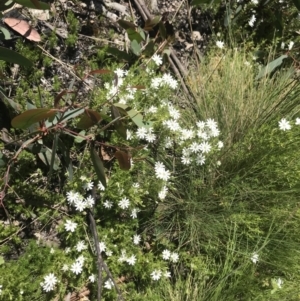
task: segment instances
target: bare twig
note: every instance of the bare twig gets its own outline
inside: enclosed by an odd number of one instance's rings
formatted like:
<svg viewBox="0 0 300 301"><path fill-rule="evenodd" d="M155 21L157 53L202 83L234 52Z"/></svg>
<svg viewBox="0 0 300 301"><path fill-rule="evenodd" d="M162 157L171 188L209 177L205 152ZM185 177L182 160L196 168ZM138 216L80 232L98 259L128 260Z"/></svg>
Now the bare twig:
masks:
<svg viewBox="0 0 300 301"><path fill-rule="evenodd" d="M98 270L98 288L97 301L101 301L101 297L103 281L102 276L102 269L104 270L113 283L118 295L118 300L125 301L119 288L113 276L108 267L104 261L102 257L99 242L99 238L94 217L94 216L91 210L89 208L88 212L88 216L90 223L91 232L93 236L95 244L97 256ZM94 198L96 198L96 192L95 187L92 192Z"/></svg>
<svg viewBox="0 0 300 301"><path fill-rule="evenodd" d="M102 287L103 286L102 269L104 270L113 283L116 290L118 294L118 300L120 300L124 301L124 299L120 290L116 282L115 281L113 276L108 267L104 261L102 257L100 248L99 243L99 239L96 227L95 219L91 210L88 210L88 216L89 218L91 231L94 239L96 250L97 255L98 271L98 286L97 301L101 301ZM93 191L93 194L95 194L95 191Z"/></svg>

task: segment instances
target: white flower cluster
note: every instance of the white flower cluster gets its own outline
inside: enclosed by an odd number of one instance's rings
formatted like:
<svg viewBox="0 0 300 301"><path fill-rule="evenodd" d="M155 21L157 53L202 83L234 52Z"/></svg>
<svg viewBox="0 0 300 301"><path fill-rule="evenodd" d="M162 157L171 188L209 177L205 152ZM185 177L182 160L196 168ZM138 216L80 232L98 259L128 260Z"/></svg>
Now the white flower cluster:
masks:
<svg viewBox="0 0 300 301"><path fill-rule="evenodd" d="M293 40L292 42L291 40L288 45L288 50L291 50L293 48L294 44ZM283 41L281 44L281 49L285 50L283 49L285 49L285 44Z"/></svg>
<svg viewBox="0 0 300 301"><path fill-rule="evenodd" d="M107 91L106 97L108 101L109 100L112 101L114 97L118 96L119 98L119 102L121 103L125 103L129 99L134 99L134 95L136 91L136 89L129 87L124 87L125 93L120 94L120 89L123 85L124 81L124 77L128 76L128 71L124 71L123 69L119 68L118 68L113 72L116 74L117 78L114 79L112 83L105 83L104 86Z"/></svg>
<svg viewBox="0 0 300 301"><path fill-rule="evenodd" d="M286 131L291 129L291 127L290 120L289 122L286 118L282 118L279 122L279 129L283 131ZM295 121L295 125L300 125L300 118L296 118Z"/></svg>
<svg viewBox="0 0 300 301"><path fill-rule="evenodd" d="M128 263L128 264L133 266L136 262L136 260L137 260L135 255L127 256L126 254L126 250L122 250L121 253L121 255L118 260L120 262L124 262Z"/></svg>
<svg viewBox="0 0 300 301"><path fill-rule="evenodd" d="M259 255L257 253L253 253L251 257L251 261L255 264L259 261Z"/></svg>
<svg viewBox="0 0 300 301"><path fill-rule="evenodd" d="M166 170L164 164L160 162L156 162L155 165L155 174L157 178L167 182L169 180L170 176L170 171Z"/></svg>
<svg viewBox="0 0 300 301"><path fill-rule="evenodd" d="M177 122L176 130L179 134L175 142L178 144L183 146L182 151L181 162L185 165L189 165L195 162L198 165L203 165L206 159L206 155L211 152L214 148L210 141L218 137L220 133L217 123L212 119L208 119L205 121L201 121L197 122L197 128L185 129L180 127L180 126ZM218 140L215 144L216 149L221 149L223 146L223 142ZM167 138L165 145L167 149L172 143L170 142L171 138ZM170 127L170 123L166 126ZM173 126L175 121L173 120Z"/></svg>
<svg viewBox="0 0 300 301"><path fill-rule="evenodd" d="M219 40L216 42L216 46L221 49L225 48L224 47L224 42Z"/></svg>
<svg viewBox="0 0 300 301"><path fill-rule="evenodd" d="M156 90L164 86L166 86L172 89L176 89L178 85L177 81L168 73L164 73L162 77L155 77L151 79L151 88L155 89Z"/></svg>
<svg viewBox="0 0 300 301"><path fill-rule="evenodd" d="M178 253L174 252L171 252L167 249L165 249L162 253L162 258L167 261L169 260L170 261L173 263L174 263L178 262L179 258L179 257Z"/></svg>
<svg viewBox="0 0 300 301"><path fill-rule="evenodd" d="M114 284L112 280L111 279L107 279L109 280L105 281L104 286L106 289L111 290L114 286Z"/></svg>
<svg viewBox="0 0 300 301"><path fill-rule="evenodd" d="M91 195L86 198L85 198L78 193L78 192L71 191L67 193L67 200L70 205L75 207L76 210L81 212L87 208L92 208L95 202L94 198Z"/></svg>
<svg viewBox="0 0 300 301"><path fill-rule="evenodd" d="M159 269L156 269L150 274L152 279L155 281L158 281L163 275L165 278L169 278L171 277L171 273L168 271L166 271L164 272Z"/></svg>
<svg viewBox="0 0 300 301"><path fill-rule="evenodd" d="M58 281L56 276L52 273L50 273L44 277L44 281L40 283L40 284L45 292L48 292L54 290L55 286L57 282Z"/></svg>
<svg viewBox="0 0 300 301"><path fill-rule="evenodd" d="M74 232L77 226L77 223L70 221L72 220L67 220L64 226L65 226L66 231L70 232Z"/></svg>
<svg viewBox="0 0 300 301"><path fill-rule="evenodd" d="M83 269L84 260L85 260L83 256L81 256L83 255L79 256L76 260L71 266L70 270L75 274L77 275L81 273Z"/></svg>
<svg viewBox="0 0 300 301"><path fill-rule="evenodd" d="M153 132L153 128L151 128L151 127L147 129L145 127L141 127L137 129L136 135L139 139L143 139L150 143L154 142L156 138L155 134Z"/></svg>
<svg viewBox="0 0 300 301"><path fill-rule="evenodd" d="M74 206L76 210L81 212L87 208L91 208L94 206L95 202L94 198L90 195L86 198L85 198L77 192L72 191L68 191L70 192L67 192L67 200L69 204L69 205ZM94 186L94 183L86 178L85 176L81 176L80 179L85 182L83 184L83 188L87 191L92 190ZM105 188L101 182L99 181L97 186L100 191L104 191L106 189ZM67 230L72 232L74 231L68 230L69 228L70 230L70 224L69 224Z"/></svg>
<svg viewBox="0 0 300 301"><path fill-rule="evenodd" d="M253 14L250 19L248 23L250 25L248 26L254 27L254 24L256 20L256 18L255 14Z"/></svg>
<svg viewBox="0 0 300 301"><path fill-rule="evenodd" d="M141 240L141 239L140 235L134 235L133 238L133 242L135 245L139 245L139 244Z"/></svg>

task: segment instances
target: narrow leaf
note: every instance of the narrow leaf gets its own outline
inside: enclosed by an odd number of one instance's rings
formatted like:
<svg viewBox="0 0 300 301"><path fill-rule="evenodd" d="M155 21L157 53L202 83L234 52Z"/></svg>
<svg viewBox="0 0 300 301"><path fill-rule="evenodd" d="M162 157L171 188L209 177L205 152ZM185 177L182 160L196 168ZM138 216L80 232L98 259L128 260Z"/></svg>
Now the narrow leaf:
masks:
<svg viewBox="0 0 300 301"><path fill-rule="evenodd" d="M49 176L51 175L54 169L55 157L56 159L57 153L56 155L57 147L58 143L59 133L56 133L54 136L53 144L51 152L52 152L51 160L50 163L50 167Z"/></svg>
<svg viewBox="0 0 300 301"><path fill-rule="evenodd" d="M39 158L43 161L43 163L49 167L51 166L52 150L47 147L46 146L46 150L47 151L38 153ZM53 167L54 170L59 170L60 160L56 153L55 156Z"/></svg>
<svg viewBox="0 0 300 301"><path fill-rule="evenodd" d="M49 10L50 9L50 5L44 2L36 1L38 0L15 0L13 1L25 7L29 8L45 10Z"/></svg>
<svg viewBox="0 0 300 301"><path fill-rule="evenodd" d="M293 0L293 2L297 9L300 11L300 0Z"/></svg>
<svg viewBox="0 0 300 301"><path fill-rule="evenodd" d="M102 161L98 155L94 147L91 147L90 153L92 162L96 172L97 176L99 180L102 184L105 188L106 186L106 180L104 168Z"/></svg>
<svg viewBox="0 0 300 301"><path fill-rule="evenodd" d="M28 59L16 52L12 50L2 47L0 47L0 60L2 60L11 63L17 64L28 68L32 67L32 62L28 60Z"/></svg>
<svg viewBox="0 0 300 301"><path fill-rule="evenodd" d="M288 56L287 55L283 55L273 61L269 63L264 67L262 68L256 78L256 79L260 79L262 77L267 76L265 75L269 74L277 68L282 64L284 59L288 58Z"/></svg>
<svg viewBox="0 0 300 301"><path fill-rule="evenodd" d="M64 114L61 120L61 121L65 122L70 119L73 118L75 118L80 115L84 113L84 108L78 108L74 109L68 109Z"/></svg>

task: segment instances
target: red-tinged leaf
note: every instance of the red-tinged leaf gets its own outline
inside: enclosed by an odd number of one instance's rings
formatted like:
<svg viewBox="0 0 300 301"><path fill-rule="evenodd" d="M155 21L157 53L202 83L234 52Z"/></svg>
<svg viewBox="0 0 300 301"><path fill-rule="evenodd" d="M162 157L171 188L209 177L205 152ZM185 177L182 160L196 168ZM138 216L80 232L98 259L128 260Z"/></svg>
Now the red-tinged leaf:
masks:
<svg viewBox="0 0 300 301"><path fill-rule="evenodd" d="M38 32L30 26L28 22L24 20L21 20L13 18L4 18L3 21L14 30L29 40L38 42L42 39L41 38Z"/></svg>
<svg viewBox="0 0 300 301"><path fill-rule="evenodd" d="M25 129L29 127L35 123L52 117L57 113L57 110L44 108L38 108L36 109L30 109L19 115L14 118L13 119L11 123L13 127L23 129Z"/></svg>
<svg viewBox="0 0 300 301"><path fill-rule="evenodd" d="M114 155L118 161L119 163L120 169L125 170L129 170L131 166L131 158L126 152L122 151L116 151Z"/></svg>
<svg viewBox="0 0 300 301"><path fill-rule="evenodd" d="M86 129L96 124L102 119L101 115L97 112L89 109L85 109L84 115L83 115L77 125L78 128L81 129Z"/></svg>
<svg viewBox="0 0 300 301"><path fill-rule="evenodd" d="M98 70L93 70L86 75L85 76L83 79L83 82L87 77L88 79L88 76L96 74L105 74L112 73L112 71L111 70L103 69L96 69Z"/></svg>
<svg viewBox="0 0 300 301"><path fill-rule="evenodd" d="M103 164L94 147L91 147L90 153L92 162L96 172L98 178L100 182L101 182L104 187L106 187L106 181L105 172Z"/></svg>
<svg viewBox="0 0 300 301"><path fill-rule="evenodd" d="M93 71L89 72L89 75L98 74L105 74L112 73L112 71L110 70L103 69L99 69L97 70L91 70Z"/></svg>
<svg viewBox="0 0 300 301"><path fill-rule="evenodd" d="M143 90L147 88L143 85L135 85L130 87L138 90Z"/></svg>
<svg viewBox="0 0 300 301"><path fill-rule="evenodd" d="M63 96L67 94L74 93L74 91L63 90L62 92L61 92L55 97L54 102L54 106L55 108L59 108L59 102L62 98Z"/></svg>

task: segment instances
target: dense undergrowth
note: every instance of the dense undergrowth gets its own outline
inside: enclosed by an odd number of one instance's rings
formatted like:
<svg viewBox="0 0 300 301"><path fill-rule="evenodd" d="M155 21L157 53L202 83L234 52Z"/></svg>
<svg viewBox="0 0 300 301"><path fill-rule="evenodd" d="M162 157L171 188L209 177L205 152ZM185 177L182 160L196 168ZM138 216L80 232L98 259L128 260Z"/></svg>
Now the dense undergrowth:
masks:
<svg viewBox="0 0 300 301"><path fill-rule="evenodd" d="M61 300L71 292L89 291L88 300L96 300L98 276L97 252L88 217L91 212L95 218L101 254L109 269L102 272L103 282L102 300L115 300L122 295L125 300L216 300L299 300L300 241L299 236L299 196L300 88L295 66L284 65L275 73L275 68L265 76L256 77L262 69L261 61L254 59L245 42L245 47L211 48L201 63L195 62L190 69L187 82L193 97L188 97L180 92L179 83L167 72L162 72L160 57L149 58L130 65L119 64L102 48L82 69L82 75L88 69L107 70L99 77L95 77L93 90L85 90L77 83L78 94L67 99L66 103L87 106L91 112L99 112L103 118L85 129L80 128L81 117L77 116L64 122L68 125L59 132L53 128L30 148L24 148L14 161L10 161L26 140L27 129L9 128L11 142L18 137L23 143L0 144L3 151L1 171L6 174L9 165L9 178L2 178L1 185L8 187L1 212L0 235L0 300ZM61 90L70 88L70 80L63 81L55 77L51 92L40 84L43 72L51 66L49 59L34 46L17 44L16 49L35 63L35 71L21 70L20 79L13 98L23 111L34 106L52 108L54 98ZM48 152L34 149L39 143L50 150L57 132L62 142L53 164L58 167L49 173L49 164L38 154ZM94 171L95 155L91 155L94 149L105 165L105 181ZM118 108L123 122L108 126L114 116L114 109L109 113L108 107ZM75 34L78 25L69 13L68 18ZM130 108L142 118L138 120L126 115ZM130 170L124 170L128 163L127 158L132 160ZM120 149L130 155L124 159L120 154ZM68 47L76 43L76 37L71 38ZM8 65L2 64L0 69L5 73ZM269 62L277 55L270 53ZM11 119L17 114L11 110ZM114 289L115 284L121 292Z"/></svg>

